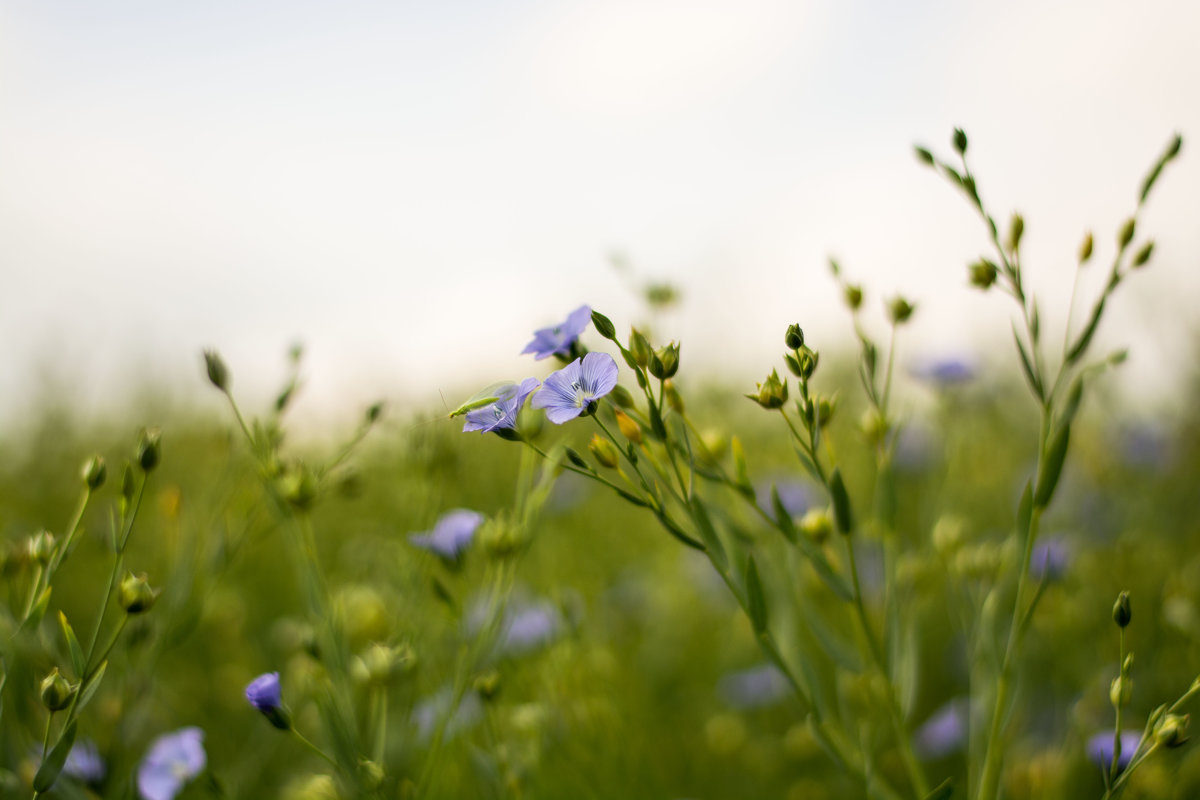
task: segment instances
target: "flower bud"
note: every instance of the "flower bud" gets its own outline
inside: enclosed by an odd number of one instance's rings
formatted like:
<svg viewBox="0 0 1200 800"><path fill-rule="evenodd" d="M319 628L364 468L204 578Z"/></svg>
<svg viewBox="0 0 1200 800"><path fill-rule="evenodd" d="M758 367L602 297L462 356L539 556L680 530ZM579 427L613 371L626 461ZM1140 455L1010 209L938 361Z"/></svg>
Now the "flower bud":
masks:
<svg viewBox="0 0 1200 800"><path fill-rule="evenodd" d="M636 363L641 367L645 368L649 364L651 353L651 348L647 339L641 332L634 328L631 332L628 350L632 353Z"/></svg>
<svg viewBox="0 0 1200 800"><path fill-rule="evenodd" d="M1125 675L1121 675L1111 681L1109 698L1114 708L1122 708L1128 706L1130 702L1132 694L1132 679Z"/></svg>
<svg viewBox="0 0 1200 800"><path fill-rule="evenodd" d="M218 353L214 350L205 350L203 354L205 362L207 375L210 382L217 388L223 392L228 392L230 383L229 373L226 366Z"/></svg>
<svg viewBox="0 0 1200 800"><path fill-rule="evenodd" d="M287 469L278 480L279 489L284 499L294 508L300 511L306 511L312 508L316 498L317 490L317 481L315 476L304 464L297 464Z"/></svg>
<svg viewBox="0 0 1200 800"><path fill-rule="evenodd" d="M928 149L920 146L915 146L914 151L916 156L921 163L932 167L935 163L934 157Z"/></svg>
<svg viewBox="0 0 1200 800"><path fill-rule="evenodd" d="M1155 742L1159 745L1171 748L1176 748L1181 746L1188 740L1187 731L1190 721L1190 715L1166 714L1158 723L1154 731Z"/></svg>
<svg viewBox="0 0 1200 800"><path fill-rule="evenodd" d="M1122 591L1120 594L1113 607L1113 618L1115 623L1121 628L1125 628L1131 621L1131 614L1130 597L1128 591Z"/></svg>
<svg viewBox="0 0 1200 800"><path fill-rule="evenodd" d="M816 423L822 429L826 427L832 419L836 410L837 402L836 398L818 397L816 405Z"/></svg>
<svg viewBox="0 0 1200 800"><path fill-rule="evenodd" d="M1081 266L1090 260L1093 250L1093 236L1089 231L1086 235L1080 247L1078 257Z"/></svg>
<svg viewBox="0 0 1200 800"><path fill-rule="evenodd" d="M775 369L764 382L757 384L758 390L756 394L747 394L746 397L756 402L765 409L778 409L784 405L788 397L788 389L786 381L781 381Z"/></svg>
<svg viewBox="0 0 1200 800"><path fill-rule="evenodd" d="M1120 248L1123 249L1128 246L1134 236L1136 223L1134 218L1130 218L1124 223L1119 231L1117 240Z"/></svg>
<svg viewBox="0 0 1200 800"><path fill-rule="evenodd" d="M801 532L817 543L823 543L829 538L833 530L833 521L828 509L820 509L814 508L808 510L799 521L798 526Z"/></svg>
<svg viewBox="0 0 1200 800"><path fill-rule="evenodd" d="M844 288L844 301L851 311L855 311L859 309L863 300L863 291L860 286L847 284Z"/></svg>
<svg viewBox="0 0 1200 800"><path fill-rule="evenodd" d="M130 463L126 462L122 471L121 486L121 498L126 508L132 501L135 491L135 485L132 467Z"/></svg>
<svg viewBox="0 0 1200 800"><path fill-rule="evenodd" d="M700 439L700 455L703 461L709 464L717 464L729 449L729 441L722 431L715 429L709 429L702 432Z"/></svg>
<svg viewBox="0 0 1200 800"><path fill-rule="evenodd" d="M673 343L652 353L649 364L650 371L653 376L660 379L667 379L672 377L676 374L679 364L679 352L680 348L678 343Z"/></svg>
<svg viewBox="0 0 1200 800"><path fill-rule="evenodd" d="M981 259L969 266L969 276L971 285L984 290L988 289L995 283L998 273L998 269L996 265L987 259Z"/></svg>
<svg viewBox="0 0 1200 800"><path fill-rule="evenodd" d="M87 488L91 491L98 490L105 482L107 475L107 470L105 461L101 455L95 455L84 464L82 471L82 478Z"/></svg>
<svg viewBox="0 0 1200 800"><path fill-rule="evenodd" d="M640 445L643 440L642 430L639 424L629 416L622 411L617 409L614 414L619 430L624 437L635 444Z"/></svg>
<svg viewBox="0 0 1200 800"><path fill-rule="evenodd" d="M374 425L381 417L384 409L384 405L383 401L377 401L368 407L365 414L365 420L368 425Z"/></svg>
<svg viewBox="0 0 1200 800"><path fill-rule="evenodd" d="M955 127L952 138L952 143L955 151L961 155L965 155L968 145L968 140L965 132L961 129Z"/></svg>
<svg viewBox="0 0 1200 800"><path fill-rule="evenodd" d="M619 462L619 453L611 441L597 433L593 435L589 445L589 449L597 461L603 466L611 469L616 467Z"/></svg>
<svg viewBox="0 0 1200 800"><path fill-rule="evenodd" d="M816 369L819 361L819 354L804 346L799 352L798 364L800 373L797 377L801 377L807 380L812 376Z"/></svg>
<svg viewBox="0 0 1200 800"><path fill-rule="evenodd" d="M597 311L593 310L591 314L592 323L599 335L608 340L615 341L615 327L609 318Z"/></svg>
<svg viewBox="0 0 1200 800"><path fill-rule="evenodd" d="M902 297L898 296L890 301L887 308L888 317L893 325L897 325L902 324L910 318L915 309L915 307Z"/></svg>
<svg viewBox="0 0 1200 800"><path fill-rule="evenodd" d="M366 684L375 687L384 687L389 685L397 678L411 671L416 665L416 654L410 645L404 644L394 647L376 643L372 645L354 661L353 670L354 677Z"/></svg>
<svg viewBox="0 0 1200 800"><path fill-rule="evenodd" d="M1023 218L1019 213L1014 213L1011 223L1007 245L1008 252L1015 252L1019 250L1020 242L1023 234L1024 226Z"/></svg>
<svg viewBox="0 0 1200 800"><path fill-rule="evenodd" d="M678 413L683 414L685 411L685 404L672 379L667 379L664 384L664 392L666 401L669 407Z"/></svg>
<svg viewBox="0 0 1200 800"><path fill-rule="evenodd" d="M245 688L245 696L248 702L265 716L273 726L280 730L290 730L291 726L290 716L282 704L279 672L261 674Z"/></svg>
<svg viewBox="0 0 1200 800"><path fill-rule="evenodd" d="M130 573L121 582L118 589L118 599L121 606L128 614L133 615L145 612L151 609L156 601L159 591L150 587L145 574L136 576Z"/></svg>
<svg viewBox="0 0 1200 800"><path fill-rule="evenodd" d="M623 386L618 385L614 387L609 396L615 405L621 408L632 408L635 404L632 394Z"/></svg>
<svg viewBox="0 0 1200 800"><path fill-rule="evenodd" d="M1148 241L1136 254L1132 263L1132 268L1139 268L1145 265L1150 260L1154 246L1154 241Z"/></svg>
<svg viewBox="0 0 1200 800"><path fill-rule="evenodd" d="M51 532L43 530L29 538L28 550L31 560L42 565L48 564L55 552L56 538Z"/></svg>
<svg viewBox="0 0 1200 800"><path fill-rule="evenodd" d="M69 706L73 699L78 687L72 685L59 672L56 666L42 681L40 687L40 697L46 708L53 712L61 710Z"/></svg>
<svg viewBox="0 0 1200 800"><path fill-rule="evenodd" d="M785 344L789 350L797 350L804 345L804 335L802 330L798 324L791 324L787 329L785 336Z"/></svg>
<svg viewBox="0 0 1200 800"><path fill-rule="evenodd" d="M141 432L135 451L135 461L143 472L148 473L158 465L161 454L161 431L157 428L146 428Z"/></svg>

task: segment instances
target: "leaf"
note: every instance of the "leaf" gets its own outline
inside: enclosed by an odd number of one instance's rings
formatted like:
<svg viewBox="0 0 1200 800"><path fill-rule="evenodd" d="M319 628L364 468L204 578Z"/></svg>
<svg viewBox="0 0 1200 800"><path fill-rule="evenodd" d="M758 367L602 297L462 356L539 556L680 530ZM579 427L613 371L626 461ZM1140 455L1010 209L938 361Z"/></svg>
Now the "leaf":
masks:
<svg viewBox="0 0 1200 800"><path fill-rule="evenodd" d="M1065 403L1059 417L1059 425L1071 425L1081 403L1083 387L1083 376L1079 375L1071 383Z"/></svg>
<svg viewBox="0 0 1200 800"><path fill-rule="evenodd" d="M745 589L747 597L747 612L756 633L762 633L766 631L768 619L767 614L767 605L757 566L754 558L751 554L748 559L745 571Z"/></svg>
<svg viewBox="0 0 1200 800"><path fill-rule="evenodd" d="M1014 341L1017 347L1020 357L1023 372L1028 383L1039 401L1044 402L1044 390L1042 384L1034 370L1031 359L1024 346L1017 331L1014 322L1013 329Z"/></svg>
<svg viewBox="0 0 1200 800"><path fill-rule="evenodd" d="M797 540L797 532L791 515L784 506L780 497L776 486L772 484L771 493L772 506L775 516L776 526L789 542L795 544Z"/></svg>
<svg viewBox="0 0 1200 800"><path fill-rule="evenodd" d="M840 598L848 603L854 599L851 587L841 575L834 571L820 547L804 536L798 536L796 543L798 548L809 561L823 582Z"/></svg>
<svg viewBox="0 0 1200 800"><path fill-rule="evenodd" d="M38 597L38 599L31 608L29 615L19 628L23 631L35 631L41 622L47 609L51 594L52 586L47 586Z"/></svg>
<svg viewBox="0 0 1200 800"><path fill-rule="evenodd" d="M79 699L76 705L76 712L81 711L92 698L98 689L105 674L107 666L107 660L104 660L80 689Z"/></svg>
<svg viewBox="0 0 1200 800"><path fill-rule="evenodd" d="M650 405L650 411L651 431L655 438L661 441L665 441L667 437L667 433L664 422L658 407L654 405Z"/></svg>
<svg viewBox="0 0 1200 800"><path fill-rule="evenodd" d="M835 468L830 479L829 488L833 505L836 526L842 535L847 535L853 530L853 519L850 502L839 468Z"/></svg>
<svg viewBox="0 0 1200 800"><path fill-rule="evenodd" d="M1033 496L1032 491L1032 481L1027 481L1019 502L1017 520L1018 532L1021 542L1029 535L1032 518Z"/></svg>
<svg viewBox="0 0 1200 800"><path fill-rule="evenodd" d="M1033 500L1035 506L1041 508L1046 507L1052 497L1059 479L1069 444L1070 432L1070 425L1066 424L1059 429L1052 440L1047 451L1045 459L1039 472L1036 489Z"/></svg>
<svg viewBox="0 0 1200 800"><path fill-rule="evenodd" d="M713 525L711 520L703 504L698 497L693 497L689 504L692 517L695 522L710 559L719 570L724 573L728 567L728 558L723 544Z"/></svg>
<svg viewBox="0 0 1200 800"><path fill-rule="evenodd" d="M77 638L65 614L60 610L58 614L60 626L67 644L74 673L78 676L82 676L86 668L85 658Z"/></svg>
<svg viewBox="0 0 1200 800"><path fill-rule="evenodd" d="M33 782L33 787L36 793L44 793L52 787L62 770L66 759L73 746L77 728L77 721L73 720L66 728L56 743L38 769Z"/></svg>
<svg viewBox="0 0 1200 800"><path fill-rule="evenodd" d="M805 451L798 445L795 445L794 450L803 467L810 477L817 481L821 481L821 477L813 461Z"/></svg>
<svg viewBox="0 0 1200 800"><path fill-rule="evenodd" d="M835 625L815 608L802 614L801 619L820 646L822 653L830 658L838 665L851 673L861 672L862 664L854 645L836 631Z"/></svg>
<svg viewBox="0 0 1200 800"><path fill-rule="evenodd" d="M1103 312L1106 298L1102 296L1094 308L1091 316L1087 325L1070 350L1065 358L1065 364L1075 364L1086 351L1097 328Z"/></svg>

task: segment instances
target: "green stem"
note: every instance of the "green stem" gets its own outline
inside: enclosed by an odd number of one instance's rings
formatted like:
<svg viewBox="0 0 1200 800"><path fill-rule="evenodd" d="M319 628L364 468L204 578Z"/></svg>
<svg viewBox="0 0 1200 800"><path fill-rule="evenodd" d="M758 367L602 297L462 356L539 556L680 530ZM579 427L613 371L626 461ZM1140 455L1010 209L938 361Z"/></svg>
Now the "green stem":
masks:
<svg viewBox="0 0 1200 800"><path fill-rule="evenodd" d="M295 728L291 726L290 730L296 739L300 741L303 745L329 763L336 769L341 769L341 765L332 757L302 734Z"/></svg>

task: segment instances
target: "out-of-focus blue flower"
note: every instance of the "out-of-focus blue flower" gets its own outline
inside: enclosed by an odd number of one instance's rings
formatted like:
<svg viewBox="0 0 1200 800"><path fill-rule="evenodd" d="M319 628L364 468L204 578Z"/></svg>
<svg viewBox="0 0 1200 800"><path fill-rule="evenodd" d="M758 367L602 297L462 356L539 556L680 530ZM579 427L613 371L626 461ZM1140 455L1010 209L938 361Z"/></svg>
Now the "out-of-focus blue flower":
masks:
<svg viewBox="0 0 1200 800"><path fill-rule="evenodd" d="M463 695L457 709L450 708L453 697L452 690L448 685L433 695L418 702L413 709L411 719L417 728L417 737L422 742L428 742L432 737L438 723L448 715L452 715L446 723L445 736L448 740L458 733L467 730L479 722L483 716L482 702L478 693L471 691Z"/></svg>
<svg viewBox="0 0 1200 800"><path fill-rule="evenodd" d="M546 409L547 419L556 424L562 424L580 415L591 402L605 396L616 386L618 369L614 359L606 353L592 352L547 377L541 389L533 397L531 407Z"/></svg>
<svg viewBox="0 0 1200 800"><path fill-rule="evenodd" d="M246 699L254 708L264 713L279 708L282 702L280 681L278 672L273 672L260 675L248 684L245 690Z"/></svg>
<svg viewBox="0 0 1200 800"><path fill-rule="evenodd" d="M756 499L758 506L774 520L775 514L771 494L772 486L777 491L781 502L786 512L793 517L802 516L814 503L817 496L812 485L789 477L783 477L776 481L760 484L756 490Z"/></svg>
<svg viewBox="0 0 1200 800"><path fill-rule="evenodd" d="M541 383L533 377L524 380L519 384L507 384L498 388L495 393L496 400L486 406L467 412L463 432L475 432L487 433L501 429L512 429L516 427L517 417L526 399Z"/></svg>
<svg viewBox="0 0 1200 800"><path fill-rule="evenodd" d="M790 687L784 674L773 664L763 664L756 667L728 674L719 679L718 693L727 704L736 709L749 709L769 706L787 697L790 693Z"/></svg>
<svg viewBox="0 0 1200 800"><path fill-rule="evenodd" d="M471 542L477 529L484 522L484 516L477 512L465 509L454 509L442 515L431 531L410 535L410 541L417 546L430 551L447 561L454 562L458 561L462 553Z"/></svg>
<svg viewBox="0 0 1200 800"><path fill-rule="evenodd" d="M1163 428L1154 425L1142 424L1127 428L1119 434L1119 450L1126 464L1131 467L1152 470L1161 470L1169 466L1173 456L1171 444L1168 434Z"/></svg>
<svg viewBox="0 0 1200 800"><path fill-rule="evenodd" d="M925 759L935 759L944 757L960 750L966 743L969 703L965 698L956 698L935 711L914 734L914 747L918 756Z"/></svg>
<svg viewBox="0 0 1200 800"><path fill-rule="evenodd" d="M1029 567L1030 575L1036 579L1056 580L1064 575L1071 559L1071 549L1065 540L1057 537L1049 537L1037 543L1032 549Z"/></svg>
<svg viewBox="0 0 1200 800"><path fill-rule="evenodd" d="M532 353L537 361L552 355L567 353L591 320L591 308L585 305L571 312L565 321L556 326L540 329L534 332L534 337L521 354Z"/></svg>
<svg viewBox="0 0 1200 800"><path fill-rule="evenodd" d="M188 727L160 737L153 742L149 751L138 768L137 779L138 790L145 800L173 800L186 784L206 767L207 760L203 745L204 731L197 727Z"/></svg>
<svg viewBox="0 0 1200 800"><path fill-rule="evenodd" d="M546 601L539 601L512 607L505 616L504 628L500 644L500 651L506 655L522 655L544 646L555 639L561 632L564 626L562 615L556 606Z"/></svg>
<svg viewBox="0 0 1200 800"><path fill-rule="evenodd" d="M1114 744L1114 731L1106 730L1095 734L1087 741L1086 750L1089 760L1096 764L1103 770L1107 771L1112 763ZM1118 770L1122 770L1129 764L1137 749L1141 739L1141 732L1134 730L1123 730L1120 734L1121 753L1117 762Z"/></svg>
<svg viewBox="0 0 1200 800"><path fill-rule="evenodd" d="M939 440L926 424L914 423L900 427L896 438L894 462L898 470L910 473L918 473L932 466L938 453Z"/></svg>
<svg viewBox="0 0 1200 800"><path fill-rule="evenodd" d="M84 738L75 742L64 763L63 773L85 784L98 784L103 780L106 770L106 766L95 743L89 739Z"/></svg>
<svg viewBox="0 0 1200 800"><path fill-rule="evenodd" d="M977 371L975 365L968 360L962 358L949 357L937 359L932 359L917 365L911 370L911 374L919 379L938 386L950 386L964 383L973 379Z"/></svg>

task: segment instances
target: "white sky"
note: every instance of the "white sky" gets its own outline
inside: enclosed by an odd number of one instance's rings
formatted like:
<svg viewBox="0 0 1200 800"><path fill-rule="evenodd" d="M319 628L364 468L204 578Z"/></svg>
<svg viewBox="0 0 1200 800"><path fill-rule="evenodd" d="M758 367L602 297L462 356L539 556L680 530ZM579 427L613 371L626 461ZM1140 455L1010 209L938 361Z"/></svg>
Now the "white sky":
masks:
<svg viewBox="0 0 1200 800"><path fill-rule="evenodd" d="M919 304L908 357L982 351L1009 328L1010 304L965 288L965 263L985 251L982 227L944 181L916 164L910 145L919 141L948 156L951 127L965 127L984 196L1000 220L1016 207L1026 214L1026 269L1044 301L1046 326L1061 331L1077 244L1088 227L1098 234L1093 287L1112 252L1112 233L1134 206L1141 177L1176 130L1186 138L1182 157L1165 176L1140 226L1158 241L1155 260L1112 304L1100 344L1135 346L1125 381L1161 387L1169 371L1191 371L1200 285L1200 164L1190 138L1200 131L1200 4L1178 0L998 3L667 0L432 2L0 2L0 338L0 419L29 405L49 378L71 388L70 407L84 413L120 405L125 377L141 373L180 391L201 392L199 351L213 345L224 353L239 390L261 400L282 376L284 349L297 338L308 344L308 402L324 414L376 398L451 404L480 385L547 371L517 354L533 332L586 301L626 328L641 308L606 262L610 250L628 252L642 277L680 283L686 301L662 332L683 339L683 368L756 379L779 363L783 329L798 320L817 347L848 343L849 327L824 264L831 252L868 288L870 303L901 289ZM1015 371L1010 342L999 339L995 362Z"/></svg>

